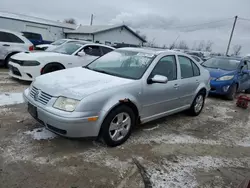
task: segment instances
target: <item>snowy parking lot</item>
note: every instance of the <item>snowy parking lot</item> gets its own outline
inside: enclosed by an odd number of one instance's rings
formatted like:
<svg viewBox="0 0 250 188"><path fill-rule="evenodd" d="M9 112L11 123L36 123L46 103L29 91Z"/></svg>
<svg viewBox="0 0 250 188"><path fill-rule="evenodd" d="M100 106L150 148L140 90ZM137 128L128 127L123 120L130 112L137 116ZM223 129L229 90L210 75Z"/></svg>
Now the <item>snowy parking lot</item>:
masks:
<svg viewBox="0 0 250 188"><path fill-rule="evenodd" d="M98 142L86 139L69 139L58 136L45 129L28 114L22 98L22 91L29 86L29 83L13 80L4 72L0 71L0 187L21 188L33 187L40 188L52 188L56 187L65 188L138 188L143 187L148 177L153 188L184 187L236 187L244 179L250 175L250 130L249 109L245 110L236 107L235 102L224 100L220 98L208 98L202 114L197 117L191 117L183 113L171 116L136 128L128 141L121 146L114 148L108 148Z"/></svg>

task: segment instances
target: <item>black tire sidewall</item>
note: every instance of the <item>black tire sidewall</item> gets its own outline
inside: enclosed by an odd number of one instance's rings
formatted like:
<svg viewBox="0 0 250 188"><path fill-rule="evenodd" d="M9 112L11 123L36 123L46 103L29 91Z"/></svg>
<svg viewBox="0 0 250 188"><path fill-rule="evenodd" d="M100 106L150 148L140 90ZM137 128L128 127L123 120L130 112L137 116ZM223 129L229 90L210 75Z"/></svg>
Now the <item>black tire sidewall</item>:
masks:
<svg viewBox="0 0 250 188"><path fill-rule="evenodd" d="M227 99L230 100L234 100L237 90L237 86L238 85L234 84L230 86L229 91L229 92L226 96Z"/></svg>
<svg viewBox="0 0 250 188"><path fill-rule="evenodd" d="M49 64L45 66L42 72L42 74L45 74L53 72L64 69L60 64ZM53 71L49 71L52 67L56 67L59 68Z"/></svg>
<svg viewBox="0 0 250 188"><path fill-rule="evenodd" d="M204 94L201 92L199 92L194 99L191 107L189 111L191 113L189 114L193 116L197 116L202 112L205 102L205 94ZM203 102L201 110L198 112L195 111L196 100L201 94L203 98Z"/></svg>
<svg viewBox="0 0 250 188"><path fill-rule="evenodd" d="M130 136L133 128L136 122L135 114L134 114L133 110L129 107L125 105L121 105L117 107L113 109L112 109L106 117L102 124L101 130L101 134L100 135L105 143L106 144L111 147L114 147L120 145L126 141ZM113 141L110 136L109 133L109 128L110 124L113 119L117 114L121 113L124 112L128 113L131 119L131 126L129 131L127 135L121 140L117 141Z"/></svg>

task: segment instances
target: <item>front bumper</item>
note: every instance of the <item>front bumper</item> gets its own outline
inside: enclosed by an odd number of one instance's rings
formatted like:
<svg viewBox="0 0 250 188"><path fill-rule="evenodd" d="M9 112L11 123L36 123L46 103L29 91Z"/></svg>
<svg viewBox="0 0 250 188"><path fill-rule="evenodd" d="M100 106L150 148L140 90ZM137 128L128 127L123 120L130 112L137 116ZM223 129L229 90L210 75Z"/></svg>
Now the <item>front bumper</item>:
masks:
<svg viewBox="0 0 250 188"><path fill-rule="evenodd" d="M60 110L54 109L51 107L47 107L34 101L29 95L29 91L30 90L26 89L23 95L26 102L28 102L37 108L37 116L36 120L40 123L44 125L46 128L55 133L66 137L76 138L87 137L97 137L99 133L101 125L101 118L99 118L95 121L89 121L88 118L96 116L100 117L102 113L94 112L84 112L79 115L74 114L70 115L71 113L66 112L62 112L66 115L63 116L62 114L56 112L60 112ZM51 109L53 109L53 113L52 111Z"/></svg>
<svg viewBox="0 0 250 188"><path fill-rule="evenodd" d="M28 81L33 81L36 77L40 75L40 66L20 66L19 64L15 63L14 63L10 61L9 64L9 74L10 76L21 80Z"/></svg>
<svg viewBox="0 0 250 188"><path fill-rule="evenodd" d="M225 81L219 81L211 80L210 82L210 86L211 88L209 93L212 94L214 94L225 95L229 93L231 85L233 84L233 80Z"/></svg>

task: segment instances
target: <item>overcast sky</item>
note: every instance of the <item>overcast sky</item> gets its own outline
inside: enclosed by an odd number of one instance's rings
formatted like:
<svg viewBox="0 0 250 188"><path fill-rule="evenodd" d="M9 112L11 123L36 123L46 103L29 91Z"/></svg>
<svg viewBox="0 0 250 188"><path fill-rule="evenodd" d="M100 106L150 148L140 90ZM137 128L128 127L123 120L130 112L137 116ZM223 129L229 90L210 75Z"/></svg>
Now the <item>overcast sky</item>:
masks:
<svg viewBox="0 0 250 188"><path fill-rule="evenodd" d="M147 35L148 40L162 46L171 44L178 37L177 41L185 40L191 47L203 40L207 41L210 40L214 41L213 50L223 52L226 50L226 46L229 37L233 22L233 18L236 14L240 17L250 19L250 0L161 0L101 0L97 1L81 0L72 0L68 1L56 0L0 0L0 10L4 11L20 13L55 20L61 20L72 17L76 19L78 24L90 24L90 14L94 14L94 25L116 24L125 23L137 30L139 30ZM236 26L235 34L232 43L232 47L238 43L243 46L242 53L250 53L250 21L239 20ZM193 25L216 21L218 20L226 20L221 22L194 27L187 28L183 26Z"/></svg>

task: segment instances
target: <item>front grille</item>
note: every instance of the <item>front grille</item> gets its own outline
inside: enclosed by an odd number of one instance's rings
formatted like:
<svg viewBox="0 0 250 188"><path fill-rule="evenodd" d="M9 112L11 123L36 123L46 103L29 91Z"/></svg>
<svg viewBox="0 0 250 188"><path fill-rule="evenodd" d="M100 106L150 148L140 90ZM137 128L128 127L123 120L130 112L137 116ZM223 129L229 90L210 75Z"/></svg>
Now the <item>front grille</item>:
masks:
<svg viewBox="0 0 250 188"><path fill-rule="evenodd" d="M23 65L23 61L18 60L14 59L11 58L10 61L14 63L18 64L22 66Z"/></svg>
<svg viewBox="0 0 250 188"><path fill-rule="evenodd" d="M36 101L40 103L45 105L51 100L52 96L44 92L33 86L32 87L32 88L30 92L30 96Z"/></svg>

